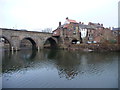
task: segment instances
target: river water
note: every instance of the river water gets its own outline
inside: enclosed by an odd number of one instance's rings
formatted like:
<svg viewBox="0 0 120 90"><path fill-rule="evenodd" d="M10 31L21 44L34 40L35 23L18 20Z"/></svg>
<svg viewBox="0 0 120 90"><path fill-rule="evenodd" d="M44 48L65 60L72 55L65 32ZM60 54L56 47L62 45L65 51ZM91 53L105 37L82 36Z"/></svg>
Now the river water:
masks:
<svg viewBox="0 0 120 90"><path fill-rule="evenodd" d="M75 51L55 50L51 50L45 49L43 50L38 51L28 50L23 50L16 52L2 51L2 88L118 88L118 52L87 52Z"/></svg>

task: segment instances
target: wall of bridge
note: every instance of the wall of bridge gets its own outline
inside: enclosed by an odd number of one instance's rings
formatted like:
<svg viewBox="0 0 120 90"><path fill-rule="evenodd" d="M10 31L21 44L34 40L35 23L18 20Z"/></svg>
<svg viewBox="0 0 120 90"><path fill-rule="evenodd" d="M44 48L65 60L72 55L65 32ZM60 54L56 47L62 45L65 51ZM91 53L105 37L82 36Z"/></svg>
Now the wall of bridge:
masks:
<svg viewBox="0 0 120 90"><path fill-rule="evenodd" d="M46 40L52 36L52 34L50 33L37 32L33 31L28 31L16 30L10 29L12 30L8 29L0 29L0 35L1 33L0 37L2 37L8 40L10 45L10 49L16 50L20 50L20 46L21 40L26 39L24 38L29 38L35 42L36 44L36 48L41 49L39 48L43 48L43 46Z"/></svg>

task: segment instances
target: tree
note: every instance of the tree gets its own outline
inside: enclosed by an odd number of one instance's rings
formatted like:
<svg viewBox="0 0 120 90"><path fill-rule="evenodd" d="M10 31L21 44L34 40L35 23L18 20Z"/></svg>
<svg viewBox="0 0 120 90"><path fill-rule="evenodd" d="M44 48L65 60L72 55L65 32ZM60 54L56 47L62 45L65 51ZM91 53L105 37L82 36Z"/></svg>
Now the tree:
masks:
<svg viewBox="0 0 120 90"><path fill-rule="evenodd" d="M52 28L45 28L45 29L41 31L44 32L52 33Z"/></svg>

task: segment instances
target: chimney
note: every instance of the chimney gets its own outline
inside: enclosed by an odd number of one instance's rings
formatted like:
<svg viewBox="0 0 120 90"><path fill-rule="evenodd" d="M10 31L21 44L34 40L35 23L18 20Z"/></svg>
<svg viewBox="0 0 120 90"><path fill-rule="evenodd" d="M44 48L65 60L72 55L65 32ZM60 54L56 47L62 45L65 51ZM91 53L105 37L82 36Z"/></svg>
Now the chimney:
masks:
<svg viewBox="0 0 120 90"><path fill-rule="evenodd" d="M81 22L78 23L81 24Z"/></svg>
<svg viewBox="0 0 120 90"><path fill-rule="evenodd" d="M66 17L66 20L68 20L68 17Z"/></svg>
<svg viewBox="0 0 120 90"><path fill-rule="evenodd" d="M61 22L59 22L59 28L61 26Z"/></svg>
<svg viewBox="0 0 120 90"><path fill-rule="evenodd" d="M91 25L91 22L89 22L88 25Z"/></svg>
<svg viewBox="0 0 120 90"><path fill-rule="evenodd" d="M97 24L100 25L100 23Z"/></svg>
<svg viewBox="0 0 120 90"><path fill-rule="evenodd" d="M103 24L100 25L103 26Z"/></svg>
<svg viewBox="0 0 120 90"><path fill-rule="evenodd" d="M81 23L84 24L84 22Z"/></svg>

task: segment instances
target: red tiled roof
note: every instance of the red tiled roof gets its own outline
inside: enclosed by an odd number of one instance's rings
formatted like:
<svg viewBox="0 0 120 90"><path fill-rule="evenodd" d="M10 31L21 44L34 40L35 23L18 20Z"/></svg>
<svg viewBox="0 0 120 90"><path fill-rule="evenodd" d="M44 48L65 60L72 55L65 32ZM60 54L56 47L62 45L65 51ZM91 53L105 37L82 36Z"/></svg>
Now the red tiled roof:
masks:
<svg viewBox="0 0 120 90"><path fill-rule="evenodd" d="M74 23L78 23L74 20L72 20L68 19L68 21Z"/></svg>

